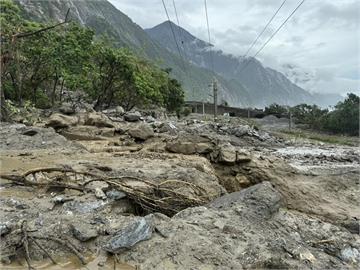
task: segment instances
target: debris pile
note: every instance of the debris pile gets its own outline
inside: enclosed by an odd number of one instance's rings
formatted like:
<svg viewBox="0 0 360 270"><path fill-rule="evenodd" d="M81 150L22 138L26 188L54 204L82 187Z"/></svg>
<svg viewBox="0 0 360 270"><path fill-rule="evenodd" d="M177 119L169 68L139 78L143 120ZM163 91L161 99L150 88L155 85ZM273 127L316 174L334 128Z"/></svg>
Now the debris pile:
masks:
<svg viewBox="0 0 360 270"><path fill-rule="evenodd" d="M318 269L341 268L359 268L360 262L359 213L357 209L360 203L358 147L305 145L306 151L264 130L259 129L242 119L221 117L217 123L192 115L184 119L166 118L164 112L125 111L120 107L97 112L64 104L58 111L39 120L35 126L2 123L0 133L1 166L0 177L0 238L1 260L3 265L19 261L30 269L39 261L46 260L56 263L62 258L73 256L91 269L107 269L103 259L93 266L94 258L114 257L114 262L122 262L145 269L201 269L285 268Z"/></svg>

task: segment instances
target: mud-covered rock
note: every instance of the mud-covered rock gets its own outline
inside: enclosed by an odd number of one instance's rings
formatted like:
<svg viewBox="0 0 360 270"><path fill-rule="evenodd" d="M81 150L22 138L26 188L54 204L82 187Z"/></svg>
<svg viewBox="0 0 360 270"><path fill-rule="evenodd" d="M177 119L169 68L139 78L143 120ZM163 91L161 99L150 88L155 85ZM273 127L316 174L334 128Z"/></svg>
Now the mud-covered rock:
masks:
<svg viewBox="0 0 360 270"><path fill-rule="evenodd" d="M56 129L63 128L68 128L68 127L76 125L78 122L78 118L73 116L63 115L64 114L54 113L56 114L52 114L46 124L46 127L52 127Z"/></svg>
<svg viewBox="0 0 360 270"><path fill-rule="evenodd" d="M125 198L127 195L123 192L113 189L114 190L110 190L106 192L106 196L110 199L115 200L119 200Z"/></svg>
<svg viewBox="0 0 360 270"><path fill-rule="evenodd" d="M158 132L160 133L164 133L169 132L171 134L175 134L177 133L177 129L174 123L169 122L169 123L167 122L165 123L161 123L158 128Z"/></svg>
<svg viewBox="0 0 360 270"><path fill-rule="evenodd" d="M120 106L117 106L115 109L116 114L119 115L123 115L125 112L124 108Z"/></svg>
<svg viewBox="0 0 360 270"><path fill-rule="evenodd" d="M124 115L124 120L128 122L136 122L140 120L141 116L140 112L136 112L138 111L134 112L129 112Z"/></svg>
<svg viewBox="0 0 360 270"><path fill-rule="evenodd" d="M70 140L91 141L105 140L104 139L104 137L112 137L115 135L116 129L114 128L103 127L101 128L94 126L85 126L80 125L72 127L71 127L66 130L62 130L60 134Z"/></svg>
<svg viewBox="0 0 360 270"><path fill-rule="evenodd" d="M80 148L80 147L67 140L62 136L55 132L54 128L27 127L21 124L2 124L0 127L0 150L22 150L45 149L60 148L73 149Z"/></svg>
<svg viewBox="0 0 360 270"><path fill-rule="evenodd" d="M149 125L143 124L131 129L128 130L129 135L137 140L145 141L146 140L154 136L154 132L152 128Z"/></svg>
<svg viewBox="0 0 360 270"><path fill-rule="evenodd" d="M262 218L269 218L275 213L276 213L283 204L281 194L268 182L264 182L251 187L250 187L242 191L229 194L223 196L215 200L207 206L212 207L219 209L226 209L234 205L241 204L247 207L247 211L250 211L250 215L255 219L255 215ZM245 215L249 214L244 211Z"/></svg>
<svg viewBox="0 0 360 270"><path fill-rule="evenodd" d="M60 106L59 111L62 113L66 115L70 115L75 114L75 107L73 106L69 103L64 103Z"/></svg>
<svg viewBox="0 0 360 270"><path fill-rule="evenodd" d="M173 140L168 142L166 145L166 150L173 153L178 153L187 155L198 154L207 154L212 152L214 147L213 143L208 139L203 137L191 135L182 135L177 138Z"/></svg>
<svg viewBox="0 0 360 270"><path fill-rule="evenodd" d="M358 264L356 260L359 237L333 225L299 212L285 209L281 207L282 198L279 192L274 189L270 183L262 183L237 193L226 195L216 200L205 207L188 208L175 215L172 219L160 222L159 228L167 234L166 238L152 238L133 247L131 251L124 251L119 257L125 261L136 264L140 263L142 268L149 269L197 269L207 265L211 269L264 269L317 269L340 268L356 268Z"/></svg>
<svg viewBox="0 0 360 270"><path fill-rule="evenodd" d="M80 241L85 242L95 238L98 236L98 233L96 229L92 225L85 223L74 223L76 224L72 224L72 232L75 238L79 240Z"/></svg>
<svg viewBox="0 0 360 270"><path fill-rule="evenodd" d="M219 151L218 162L224 163L230 165L235 164L237 160L237 153L236 148L230 145L228 145L226 146L221 147Z"/></svg>
<svg viewBox="0 0 360 270"><path fill-rule="evenodd" d="M144 120L146 121L144 122L150 123L154 123L156 120L153 116L149 115L150 116L146 116Z"/></svg>
<svg viewBox="0 0 360 270"><path fill-rule="evenodd" d="M11 232L11 225L9 223L5 222L1 222L0 225L0 236L6 235L7 234Z"/></svg>
<svg viewBox="0 0 360 270"><path fill-rule="evenodd" d="M95 201L88 201L84 202L78 201L73 201L65 202L63 205L63 210L67 213L72 214L76 213L81 214L94 212L99 209L105 205L107 203L101 200L97 200Z"/></svg>
<svg viewBox="0 0 360 270"><path fill-rule="evenodd" d="M237 163L246 163L251 161L252 159L250 153L249 153L245 150L239 149L235 147L230 144L224 144L214 149L210 156L211 160L214 162L220 163L226 165L234 165Z"/></svg>
<svg viewBox="0 0 360 270"><path fill-rule="evenodd" d="M85 125L100 127L107 127L112 128L115 126L114 124L105 114L97 112L98 113L93 112L95 113L89 113L86 118L85 121Z"/></svg>
<svg viewBox="0 0 360 270"><path fill-rule="evenodd" d="M129 225L115 233L104 247L105 250L111 253L118 253L124 249L128 249L132 247L139 242L147 240L151 238L154 228L154 219L153 215L149 215L145 217L142 217L131 223Z"/></svg>

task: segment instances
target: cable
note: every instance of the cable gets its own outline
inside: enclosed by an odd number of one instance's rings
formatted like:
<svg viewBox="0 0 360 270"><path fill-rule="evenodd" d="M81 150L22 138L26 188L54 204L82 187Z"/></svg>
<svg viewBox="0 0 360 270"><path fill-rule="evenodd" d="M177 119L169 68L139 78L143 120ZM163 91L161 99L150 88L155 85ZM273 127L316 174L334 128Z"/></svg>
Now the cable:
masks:
<svg viewBox="0 0 360 270"><path fill-rule="evenodd" d="M179 36L181 40L181 44L183 45L183 41L184 43L182 33L180 30L180 24L179 20L176 6L175 1L176 0L172 0L173 5L176 18L178 27L178 30ZM183 47L182 45L183 49L184 51L184 46Z"/></svg>
<svg viewBox="0 0 360 270"><path fill-rule="evenodd" d="M212 71L214 74L214 61L212 49L211 39L209 23L208 11L207 4L207 0L204 0L205 7L206 19L207 25L208 37L210 49L211 65Z"/></svg>
<svg viewBox="0 0 360 270"><path fill-rule="evenodd" d="M264 28L254 41L249 48L245 54L244 56L245 58L256 43L258 40L262 35L273 20L280 10L284 5L285 4L287 0L284 0L280 6L276 11Z"/></svg>
<svg viewBox="0 0 360 270"><path fill-rule="evenodd" d="M255 58L265 47L272 39L282 28L287 22L295 13L301 6L306 0L302 0L299 4L294 10L286 19L277 29L269 38L263 45L255 54L252 58ZM249 65L250 61L250 59L240 71L238 74L238 75Z"/></svg>
<svg viewBox="0 0 360 270"><path fill-rule="evenodd" d="M186 70L186 68L185 68L183 56L182 56L180 48L177 41L175 33L173 28L172 23L169 16L164 0L162 0L163 5L166 15L168 19L169 25L174 39L180 58L182 59L182 63L184 70L185 72Z"/></svg>
<svg viewBox="0 0 360 270"><path fill-rule="evenodd" d="M183 34L181 30L181 26L180 24L177 10L175 0L172 0L175 14L178 27L178 33L181 41L183 53L184 57L186 62L190 62L188 60L188 57L185 48L184 38ZM192 97L194 98L195 96L195 87L197 87L200 91L201 87L196 79L194 81L196 86L193 85ZM190 79L191 76L188 72L187 74Z"/></svg>

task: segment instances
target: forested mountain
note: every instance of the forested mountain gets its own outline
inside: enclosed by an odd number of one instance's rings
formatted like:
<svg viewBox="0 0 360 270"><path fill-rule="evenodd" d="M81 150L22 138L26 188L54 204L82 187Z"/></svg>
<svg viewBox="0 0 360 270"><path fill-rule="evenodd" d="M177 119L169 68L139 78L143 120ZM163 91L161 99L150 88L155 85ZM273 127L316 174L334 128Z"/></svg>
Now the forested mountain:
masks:
<svg viewBox="0 0 360 270"><path fill-rule="evenodd" d="M196 37L184 29L171 22L174 32L178 33L179 41L183 48L185 57L192 63L200 67L212 69L212 56L214 60L214 71L229 80L233 80L241 84L247 89L249 94L248 99L252 101L252 105L263 107L272 103L277 103L287 105L293 105L301 103L311 103L316 102L326 106L331 103L322 103L324 96L320 94L313 95L290 81L285 75L273 69L264 67L257 59L250 57L236 57L230 54L226 54L220 50L211 49L212 45ZM172 34L169 25L169 20L145 31L154 39L158 41L161 45L171 51L176 52L176 45L173 41Z"/></svg>
<svg viewBox="0 0 360 270"><path fill-rule="evenodd" d="M209 85L215 75L219 83L219 101L226 100L231 106L253 106L262 107L275 102L281 104L292 105L304 102L311 103L315 100L312 95L289 81L280 73L264 67L256 59L250 59L251 63L244 72L238 73L249 59L239 59L219 51L214 52L215 66L216 75L210 71L209 44L195 37L183 29L176 27L176 31L180 31L183 45L185 50L182 51L183 59L178 56L170 30L168 21L152 29L144 30L106 0L89 1L85 0L54 0L50 1L34 0L16 0L21 6L26 17L30 19L42 22L60 21L64 19L66 12L70 8L70 19L95 30L97 35L107 35L116 47L127 47L135 53L152 61L164 68L171 68L173 76L184 85L187 100L210 100L211 91Z"/></svg>

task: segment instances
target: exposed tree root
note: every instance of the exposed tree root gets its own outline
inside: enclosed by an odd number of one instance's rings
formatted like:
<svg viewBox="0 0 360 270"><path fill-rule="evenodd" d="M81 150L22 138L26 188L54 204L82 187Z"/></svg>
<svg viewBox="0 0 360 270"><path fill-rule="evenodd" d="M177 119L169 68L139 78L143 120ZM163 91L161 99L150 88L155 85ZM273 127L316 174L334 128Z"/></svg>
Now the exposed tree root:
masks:
<svg viewBox="0 0 360 270"><path fill-rule="evenodd" d="M28 221L24 220L21 225L21 230L18 232L21 236L19 241L15 241L9 245L4 248L3 251L13 248L14 249L7 253L1 253L1 256L8 256L15 255L19 256L19 252L20 254L22 249L24 253L25 260L27 264L29 270L36 269L31 265L30 248L30 243L32 243L38 247L52 262L54 265L56 262L53 258L47 251L46 248L37 240L43 240L55 242L69 249L73 254L77 256L81 263L85 265L86 261L84 257L80 252L75 245L71 244L70 240L63 240L59 238L53 237L33 235L29 235L29 232L27 228L27 222Z"/></svg>
<svg viewBox="0 0 360 270"><path fill-rule="evenodd" d="M178 180L166 180L158 184L137 177L129 176L109 177L92 173L76 171L70 168L56 168L51 167L47 168L39 168L28 171L21 175L0 175L0 178L6 179L15 183L29 186L48 187L57 187L77 190L82 191L92 191L87 187L90 183L98 181L105 182L112 188L126 193L128 197L143 209L149 212L159 211L170 216L186 208L202 205L211 200L204 189L192 183ZM35 176L40 173L46 173L46 181L39 181ZM141 186L134 184L134 182L141 182ZM187 194L181 191L187 189ZM32 175L32 180L27 179ZM68 174L72 174L72 179Z"/></svg>

